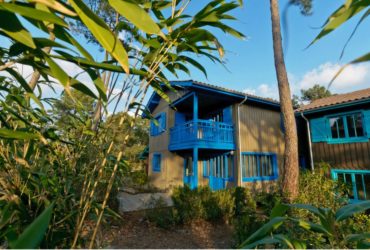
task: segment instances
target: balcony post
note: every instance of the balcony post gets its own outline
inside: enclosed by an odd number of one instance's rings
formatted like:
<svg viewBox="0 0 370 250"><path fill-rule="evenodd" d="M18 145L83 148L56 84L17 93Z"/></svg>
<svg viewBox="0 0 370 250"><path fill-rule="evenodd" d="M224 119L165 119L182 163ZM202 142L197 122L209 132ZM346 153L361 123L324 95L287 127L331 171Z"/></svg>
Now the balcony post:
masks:
<svg viewBox="0 0 370 250"><path fill-rule="evenodd" d="M197 141L198 137L198 97L196 93L194 93L193 98L193 116L194 128L195 138Z"/></svg>
<svg viewBox="0 0 370 250"><path fill-rule="evenodd" d="M198 147L194 147L193 150L193 183L192 187L195 188L198 186Z"/></svg>

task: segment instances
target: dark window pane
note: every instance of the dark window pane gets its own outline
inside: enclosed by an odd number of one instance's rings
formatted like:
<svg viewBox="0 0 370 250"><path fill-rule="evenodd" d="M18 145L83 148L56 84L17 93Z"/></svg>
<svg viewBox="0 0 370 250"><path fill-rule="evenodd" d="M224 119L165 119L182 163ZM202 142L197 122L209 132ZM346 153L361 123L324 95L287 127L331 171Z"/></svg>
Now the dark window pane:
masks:
<svg viewBox="0 0 370 250"><path fill-rule="evenodd" d="M365 176L364 174L365 187L366 195L366 199L369 200L370 200L370 174L366 174Z"/></svg>
<svg viewBox="0 0 370 250"><path fill-rule="evenodd" d="M337 121L339 118L330 118L329 123L330 121L330 126L332 138L338 138L338 134Z"/></svg>
<svg viewBox="0 0 370 250"><path fill-rule="evenodd" d="M365 193L364 188L365 188L362 181L363 175L359 174L356 174L355 177L356 183L357 195L359 200L365 200Z"/></svg>
<svg viewBox="0 0 370 250"><path fill-rule="evenodd" d="M357 136L356 132L355 121L355 116L353 115L349 115L351 116L346 116L348 132L349 137L355 137Z"/></svg>
<svg viewBox="0 0 370 250"><path fill-rule="evenodd" d="M351 174L344 174L345 176L345 182L348 189L349 194L349 198L351 199L354 199L353 188L352 179Z"/></svg>
<svg viewBox="0 0 370 250"><path fill-rule="evenodd" d="M345 131L343 117L340 117L340 119L339 117L337 121L338 125L338 132L339 138L345 138Z"/></svg>
<svg viewBox="0 0 370 250"><path fill-rule="evenodd" d="M362 119L362 115L360 114L356 114L354 117L355 121L355 125L357 136L364 136L363 123Z"/></svg>

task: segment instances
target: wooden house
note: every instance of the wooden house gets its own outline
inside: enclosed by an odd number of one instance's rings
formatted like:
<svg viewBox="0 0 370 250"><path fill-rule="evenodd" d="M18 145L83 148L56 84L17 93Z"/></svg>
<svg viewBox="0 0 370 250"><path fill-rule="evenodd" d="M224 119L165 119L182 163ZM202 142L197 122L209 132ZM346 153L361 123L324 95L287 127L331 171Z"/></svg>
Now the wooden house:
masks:
<svg viewBox="0 0 370 250"><path fill-rule="evenodd" d="M329 163L331 167L331 175L333 179L343 182L350 186L351 191L350 198L354 201L370 199L370 88L350 93L337 95L317 100L296 110L296 114L298 125L299 131L300 153L307 163L309 161L312 169L316 163L323 162Z"/></svg>
<svg viewBox="0 0 370 250"><path fill-rule="evenodd" d="M171 100L171 104L162 99L157 93L153 93L148 102L147 107L153 115L157 122L151 122L149 146L149 169L148 174L151 182L155 187L166 190L178 185L188 185L192 188L208 184L213 191L229 187L251 185L255 188L267 188L281 176L282 170L284 147L283 129L281 125L280 104L276 101L195 81L188 81L175 81L170 84L177 91L165 91Z"/></svg>

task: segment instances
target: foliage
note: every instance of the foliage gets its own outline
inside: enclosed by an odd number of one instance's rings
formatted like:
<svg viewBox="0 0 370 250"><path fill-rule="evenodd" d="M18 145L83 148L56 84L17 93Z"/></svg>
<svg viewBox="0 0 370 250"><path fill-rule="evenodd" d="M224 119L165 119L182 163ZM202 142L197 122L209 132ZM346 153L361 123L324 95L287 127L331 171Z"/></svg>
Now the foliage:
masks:
<svg viewBox="0 0 370 250"><path fill-rule="evenodd" d="M319 33L310 44L310 46L331 33L336 30L344 24L349 22L353 17L361 15L361 16L348 39L345 43L342 51L341 56L342 57L347 46L352 38L355 34L359 26L369 17L370 11L370 4L368 1L358 0L347 0L328 17ZM329 84L328 89L333 82L346 67L351 64L355 64L370 61L370 52L365 54L353 60L344 66L338 71Z"/></svg>
<svg viewBox="0 0 370 250"><path fill-rule="evenodd" d="M312 205L300 204L284 205L286 204L278 204L271 213L270 221L264 225L242 243L240 248L253 248L258 246L275 245L281 248L307 248L306 243L299 238L289 237L288 231L297 228L301 228L305 230L301 234L308 232L317 232L324 239L321 244L312 246L315 248L339 248L352 247L354 243L359 248L367 248L370 244L370 235L362 231L358 232L354 231L350 232L343 230L347 228L346 222L356 214L364 212L370 208L370 201L366 201L358 203L346 205L336 210L328 208L318 208ZM318 218L318 223L312 222L304 218L288 216L285 215L289 208L302 209L308 211ZM292 228L291 224L295 225Z"/></svg>
<svg viewBox="0 0 370 250"><path fill-rule="evenodd" d="M332 95L330 91L323 86L321 86L317 84L314 85L314 86L306 90L302 89L301 92L301 97L302 101L307 101L311 102L315 100L331 96Z"/></svg>
<svg viewBox="0 0 370 250"><path fill-rule="evenodd" d="M253 203L248 192L241 194L244 192L244 188L238 189L230 189L215 191L211 191L208 186L196 188L192 190L187 186L176 188L173 193L172 198L178 219L179 223L186 223L195 219L203 219L213 221L218 220L231 221L237 211L237 213L244 213L244 205L253 206Z"/></svg>
<svg viewBox="0 0 370 250"><path fill-rule="evenodd" d="M152 198L149 204L149 208L151 208L146 211L146 217L149 221L154 222L156 226L166 229L170 229L170 228L178 223L177 218L176 211L173 207L168 207L166 203L162 198L156 199Z"/></svg>
<svg viewBox="0 0 370 250"><path fill-rule="evenodd" d="M54 1L0 1L0 37L8 41L0 46L0 104L0 147L1 189L0 206L2 223L0 229L1 243L13 241L23 232L26 226L32 223L51 202L55 202L53 216L41 246L51 248L62 248L84 246L86 237L83 233L86 219L93 220L94 225L89 247L94 246L97 231L106 214L110 199L120 184L118 177L128 171L130 162L140 164L135 157L140 148L133 148L137 138L145 137L145 121L136 122L139 111L150 85L166 99L161 83L169 87L165 72L176 76L179 71L190 72L186 65L192 65L206 74L204 67L193 58L200 56L206 57L216 62L223 62L214 53L224 54L224 49L214 34L207 30L209 26L241 38L242 34L225 24L225 20L235 19L229 13L240 5L232 1L213 0L202 9L190 15L184 14L189 1L152 1L150 5L141 1L101 1L109 12L114 11L118 20L118 30L114 30L81 0ZM98 62L71 34L71 23L78 23L109 55L104 62ZM115 102L114 114L118 105L123 106L123 113L116 120L113 115L100 125L101 131L93 129L93 116L99 106L107 114L107 104ZM65 61L74 65L86 74L93 86L88 88L87 82L78 79L78 75L73 76L61 66ZM64 91L61 101L43 97L43 86L53 88L59 85ZM33 73L29 82L21 71L22 67L30 67ZM119 79L125 79L121 91L115 96L113 92ZM122 41L118 35L120 29L131 36L131 41ZM134 118L125 115L130 110L134 112ZM126 96L126 103L122 104L122 96ZM33 25L34 29L28 29L29 23ZM113 79L108 86L106 79ZM46 111L45 106L50 107L51 112ZM37 37L41 32L44 37ZM124 140L118 142L117 137Z"/></svg>

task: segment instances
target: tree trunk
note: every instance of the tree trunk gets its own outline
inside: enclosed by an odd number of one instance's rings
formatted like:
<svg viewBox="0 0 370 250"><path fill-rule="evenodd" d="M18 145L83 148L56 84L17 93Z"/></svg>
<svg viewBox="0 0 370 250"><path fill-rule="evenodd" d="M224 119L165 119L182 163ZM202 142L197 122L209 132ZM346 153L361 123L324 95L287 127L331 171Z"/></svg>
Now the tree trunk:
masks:
<svg viewBox="0 0 370 250"><path fill-rule="evenodd" d="M299 181L298 151L297 133L293 107L291 99L291 94L286 69L284 59L281 34L278 0L270 0L270 5L272 26L273 44L275 67L278 84L281 107L285 129L285 141L284 164L284 168L282 182L282 190L286 199L291 202L297 196L299 187L298 185Z"/></svg>

